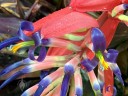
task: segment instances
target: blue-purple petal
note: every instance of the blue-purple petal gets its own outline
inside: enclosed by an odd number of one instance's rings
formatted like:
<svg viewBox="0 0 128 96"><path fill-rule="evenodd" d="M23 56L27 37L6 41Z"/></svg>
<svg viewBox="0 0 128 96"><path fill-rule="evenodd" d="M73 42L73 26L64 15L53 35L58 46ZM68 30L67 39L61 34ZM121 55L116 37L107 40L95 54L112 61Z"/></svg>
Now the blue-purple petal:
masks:
<svg viewBox="0 0 128 96"><path fill-rule="evenodd" d="M19 41L20 41L19 37L17 36L10 38L1 42L0 43L0 50L6 47Z"/></svg>
<svg viewBox="0 0 128 96"><path fill-rule="evenodd" d="M1 89L14 80L20 76L25 74L20 71L18 72L17 72L11 76L5 81L1 84L0 89Z"/></svg>
<svg viewBox="0 0 128 96"><path fill-rule="evenodd" d="M39 32L35 32L32 36L33 39L35 43L35 46L38 46L42 44L41 37Z"/></svg>
<svg viewBox="0 0 128 96"><path fill-rule="evenodd" d="M28 58L27 58L23 60L15 63L7 67L0 72L0 76L2 76L17 68L24 65L28 65L32 63L32 62L33 61Z"/></svg>
<svg viewBox="0 0 128 96"><path fill-rule="evenodd" d="M30 32L34 30L34 27L32 23L27 21L23 21L22 23L21 21L21 24L17 34L18 34L19 38L24 41L27 41L32 39L30 37L25 35L23 31L25 30L26 31L30 31Z"/></svg>
<svg viewBox="0 0 128 96"><path fill-rule="evenodd" d="M83 96L83 89L79 87L77 87L76 90L76 94L74 95L79 96Z"/></svg>
<svg viewBox="0 0 128 96"><path fill-rule="evenodd" d="M48 70L42 70L40 73L40 79L42 79L50 73L50 71Z"/></svg>
<svg viewBox="0 0 128 96"><path fill-rule="evenodd" d="M34 53L36 48L38 47L34 46L33 46L29 49L28 53L28 57L32 60L36 60L40 62L44 60L46 56L46 52L47 54L46 49L46 48L42 46L41 47L40 52L39 50L39 55L37 59L35 59Z"/></svg>
<svg viewBox="0 0 128 96"><path fill-rule="evenodd" d="M110 63L109 62L109 66L113 72L122 84L123 86L124 84L124 82L121 76L121 72L117 64L115 63L116 64Z"/></svg>
<svg viewBox="0 0 128 96"><path fill-rule="evenodd" d="M40 96L41 94L47 86L51 83L51 79L46 77L47 78L42 79L39 83L39 86L34 95L35 96Z"/></svg>
<svg viewBox="0 0 128 96"><path fill-rule="evenodd" d="M61 95L59 96L67 96L68 90L70 79L72 75L68 74L65 74L62 82L61 89Z"/></svg>
<svg viewBox="0 0 128 96"><path fill-rule="evenodd" d="M86 69L88 72L89 72L95 68L98 64L98 60L95 56L92 60L86 59L84 59L81 63Z"/></svg>
<svg viewBox="0 0 128 96"><path fill-rule="evenodd" d="M104 35L101 31L100 29L96 28L92 28L92 32L91 37L93 45L93 50L96 52L100 50L100 51L104 52L106 48L106 41Z"/></svg>
<svg viewBox="0 0 128 96"><path fill-rule="evenodd" d="M113 49L109 49L107 53L104 54L105 60L108 62L115 63L119 52L118 51Z"/></svg>
<svg viewBox="0 0 128 96"><path fill-rule="evenodd" d="M113 87L113 96L116 96L117 92L117 91L116 87Z"/></svg>
<svg viewBox="0 0 128 96"><path fill-rule="evenodd" d="M74 72L75 71L73 65L69 64L66 64L64 68L64 72L67 74L68 74L72 75Z"/></svg>

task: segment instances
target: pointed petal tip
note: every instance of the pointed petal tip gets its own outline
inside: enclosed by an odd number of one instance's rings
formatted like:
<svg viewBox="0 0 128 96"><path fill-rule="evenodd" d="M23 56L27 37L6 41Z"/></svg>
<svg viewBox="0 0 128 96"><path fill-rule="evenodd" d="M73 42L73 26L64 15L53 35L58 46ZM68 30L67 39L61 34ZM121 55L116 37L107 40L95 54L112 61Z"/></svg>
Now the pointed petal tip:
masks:
<svg viewBox="0 0 128 96"><path fill-rule="evenodd" d="M116 75L116 76L123 86L124 86L124 82L121 76L122 75Z"/></svg>

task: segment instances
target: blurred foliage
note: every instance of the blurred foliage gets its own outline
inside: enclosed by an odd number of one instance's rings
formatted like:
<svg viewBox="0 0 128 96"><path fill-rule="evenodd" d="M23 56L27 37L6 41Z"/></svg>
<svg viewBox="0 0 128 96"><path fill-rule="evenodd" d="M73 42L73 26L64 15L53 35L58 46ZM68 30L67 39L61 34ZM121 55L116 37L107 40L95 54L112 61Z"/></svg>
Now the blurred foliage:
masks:
<svg viewBox="0 0 128 96"><path fill-rule="evenodd" d="M70 0L0 0L0 41L2 41L12 36L16 35L19 25L22 20L26 20L34 22L43 17L48 15L49 14L66 6L69 4ZM120 23L116 31L116 33L109 47L109 48L113 48L118 50L119 51L119 55L117 59L117 62L121 70L123 78L125 83L125 87L122 86L117 79L116 77L115 80L115 85L117 89L117 96L128 96L128 28L125 24L121 23ZM19 79L14 81L6 87L1 90L0 91L0 96L20 96L20 94L26 89L37 83L40 80L39 77L35 76L35 78L27 78L23 79L24 81L26 85L24 89L24 90L20 90L19 85L19 83L22 79ZM12 46L7 47L9 48L4 48L4 49L0 51L0 62L1 66L0 67L1 69L17 61L21 60L25 57L27 56L26 50L24 49L23 49L14 54L8 49ZM83 70L81 70L82 75L83 79L84 86L83 87L85 91L84 92L84 96L94 96L90 83L87 76ZM96 13L94 14L90 12L89 14L94 17L96 18L98 17L100 13ZM4 82L2 81L0 81L0 82ZM26 77L28 76L23 76Z"/></svg>

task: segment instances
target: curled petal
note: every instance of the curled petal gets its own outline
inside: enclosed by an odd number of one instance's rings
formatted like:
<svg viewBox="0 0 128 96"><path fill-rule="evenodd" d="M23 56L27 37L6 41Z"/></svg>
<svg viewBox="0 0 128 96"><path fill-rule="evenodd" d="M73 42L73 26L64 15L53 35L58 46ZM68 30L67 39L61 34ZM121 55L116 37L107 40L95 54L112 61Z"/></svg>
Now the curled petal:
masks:
<svg viewBox="0 0 128 96"><path fill-rule="evenodd" d="M33 24L32 23L27 21L23 21L23 23L22 21L19 29L18 34L18 35L21 40L26 41L31 40L31 38L25 35L23 31L33 31L34 29Z"/></svg>
<svg viewBox="0 0 128 96"><path fill-rule="evenodd" d="M28 55L31 60L35 60L39 61L40 62L44 60L46 56L46 48L42 46L41 47L38 58L36 60L34 55L34 54L36 47L34 46L30 48L28 52Z"/></svg>
<svg viewBox="0 0 128 96"><path fill-rule="evenodd" d="M117 58L119 52L118 51L113 49L109 49L107 53L104 54L106 62L107 61L108 62L115 63L116 62L116 58Z"/></svg>
<svg viewBox="0 0 128 96"><path fill-rule="evenodd" d="M81 63L86 69L88 72L92 71L98 64L98 60L95 56L92 60L86 59L84 59Z"/></svg>
<svg viewBox="0 0 128 96"><path fill-rule="evenodd" d="M104 52L106 48L106 41L104 35L100 29L96 28L92 28L92 33L91 37L93 45L93 50L96 52L100 50L100 51Z"/></svg>
<svg viewBox="0 0 128 96"><path fill-rule="evenodd" d="M41 37L39 32L35 32L32 36L33 39L35 43L35 46L38 46L42 44Z"/></svg>
<svg viewBox="0 0 128 96"><path fill-rule="evenodd" d="M61 95L59 96L66 96L68 91L69 84L71 76L70 74L65 74L62 82L61 89Z"/></svg>

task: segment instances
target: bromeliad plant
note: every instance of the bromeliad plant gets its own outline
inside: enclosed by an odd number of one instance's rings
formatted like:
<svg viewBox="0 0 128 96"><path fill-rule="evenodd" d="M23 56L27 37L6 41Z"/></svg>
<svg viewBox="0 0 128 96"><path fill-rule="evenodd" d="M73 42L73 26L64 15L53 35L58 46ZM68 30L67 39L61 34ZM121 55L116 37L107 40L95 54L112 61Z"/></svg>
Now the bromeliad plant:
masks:
<svg viewBox="0 0 128 96"><path fill-rule="evenodd" d="M1 71L0 74L2 76L19 67L24 65L24 68L20 70L8 78L0 87L2 88L15 79L22 75L30 73L37 71L41 71L41 81L24 92L21 96L32 96L30 95L39 96L65 96L69 93L69 96L83 96L83 89L82 78L80 70L85 70L87 73L91 84L96 96L104 95L102 96L111 96L116 94L116 93L113 83L113 72L123 85L124 85L121 75L120 69L116 63L116 58L118 54L118 51L111 49L107 51L106 49L111 41L120 20L127 24L128 18L127 16L123 15L122 11L127 9L128 0L108 0L110 1L102 0L72 0L69 6L65 8L55 12L33 23L26 21L21 22L21 23L17 36L11 38L0 43L0 49L1 49L12 44L14 44L11 50L15 52L20 49L25 47L29 47L28 58L21 61L15 63ZM96 20L86 13L91 11L102 11L101 16ZM37 47L41 47L40 48L39 56L34 56L34 53ZM93 70L98 66L98 76L97 78ZM51 68L56 68L55 71L50 73ZM48 51L47 53L45 47L49 47Z"/></svg>

